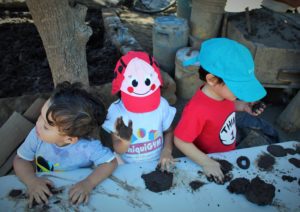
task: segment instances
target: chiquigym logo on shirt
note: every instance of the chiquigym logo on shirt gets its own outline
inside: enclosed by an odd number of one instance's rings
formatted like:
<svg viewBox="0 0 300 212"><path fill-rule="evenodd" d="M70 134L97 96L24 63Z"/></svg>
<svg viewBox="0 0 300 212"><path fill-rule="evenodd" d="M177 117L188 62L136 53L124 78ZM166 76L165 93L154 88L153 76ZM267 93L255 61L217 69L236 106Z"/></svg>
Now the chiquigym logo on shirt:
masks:
<svg viewBox="0 0 300 212"><path fill-rule="evenodd" d="M141 143L134 144L130 145L129 150L128 148L127 154L140 154L147 153L153 151L162 147L162 137L160 136L154 140L152 140Z"/></svg>

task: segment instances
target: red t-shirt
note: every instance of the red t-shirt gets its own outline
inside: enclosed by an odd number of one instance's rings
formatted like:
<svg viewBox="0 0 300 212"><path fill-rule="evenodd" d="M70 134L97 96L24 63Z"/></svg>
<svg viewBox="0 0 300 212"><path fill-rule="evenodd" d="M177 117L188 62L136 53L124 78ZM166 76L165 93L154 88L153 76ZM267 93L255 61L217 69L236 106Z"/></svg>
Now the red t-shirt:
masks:
<svg viewBox="0 0 300 212"><path fill-rule="evenodd" d="M205 153L224 152L229 151L235 149L236 132L235 113L235 109L234 102L227 100L218 101L211 98L207 96L199 89L189 102L185 107L180 120L174 132L175 136L185 142L194 143L199 149Z"/></svg>

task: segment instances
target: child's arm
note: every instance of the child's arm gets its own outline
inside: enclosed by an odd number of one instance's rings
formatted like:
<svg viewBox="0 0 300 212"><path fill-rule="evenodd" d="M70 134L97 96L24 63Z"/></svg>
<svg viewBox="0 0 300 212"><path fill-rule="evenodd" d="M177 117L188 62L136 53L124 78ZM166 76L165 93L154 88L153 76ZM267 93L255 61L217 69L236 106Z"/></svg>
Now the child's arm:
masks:
<svg viewBox="0 0 300 212"><path fill-rule="evenodd" d="M208 177L214 177L215 182L223 182L224 176L219 163L209 157L204 153L197 148L193 143L188 143L183 141L175 136L174 141L176 147L184 154L196 163L201 166L202 166L204 174Z"/></svg>
<svg viewBox="0 0 300 212"><path fill-rule="evenodd" d="M74 204L79 204L83 202L86 204L88 202L90 193L98 184L110 176L117 166L117 161L114 157L114 159L108 163L105 163L98 166L88 177L81 181L76 184L70 189L69 194L70 201Z"/></svg>
<svg viewBox="0 0 300 212"><path fill-rule="evenodd" d="M35 174L34 168L33 167L32 162L24 160L17 155L16 155L13 162L14 170L16 174L22 182L26 185L28 189L29 199L29 208L31 208L34 200L39 204L45 203L48 204L48 196L52 196L52 194L49 189L47 185L53 186L51 185L53 185L51 181L47 179L38 177Z"/></svg>
<svg viewBox="0 0 300 212"><path fill-rule="evenodd" d="M131 142L132 130L132 121L129 121L128 126L128 128L124 123L122 117L119 117L116 121L115 126L116 132L114 133L112 133L112 139L114 151L119 154L123 154L123 153L127 152Z"/></svg>
<svg viewBox="0 0 300 212"><path fill-rule="evenodd" d="M266 107L266 105L264 103L260 102L255 102L249 103L237 100L235 102L235 107L236 111L242 112L246 112L254 116L258 116L259 115L263 112Z"/></svg>
<svg viewBox="0 0 300 212"><path fill-rule="evenodd" d="M169 129L165 130L163 135L164 137L164 146L161 153L160 157L160 161L159 162L161 170L165 170L170 171L170 165L174 164L175 162L172 155L173 145L174 134L173 133L173 127L171 126L170 125Z"/></svg>

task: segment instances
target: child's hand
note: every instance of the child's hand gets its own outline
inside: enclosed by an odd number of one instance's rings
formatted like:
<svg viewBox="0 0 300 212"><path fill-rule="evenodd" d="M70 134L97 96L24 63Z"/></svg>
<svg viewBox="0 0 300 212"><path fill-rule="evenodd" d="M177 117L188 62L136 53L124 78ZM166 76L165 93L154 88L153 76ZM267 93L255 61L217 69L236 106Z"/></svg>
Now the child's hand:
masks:
<svg viewBox="0 0 300 212"><path fill-rule="evenodd" d="M171 171L171 167L175 165L176 160L173 158L171 150L167 148L163 148L163 149L160 156L160 160L158 164L160 167L161 171L166 171L170 172Z"/></svg>
<svg viewBox="0 0 300 212"><path fill-rule="evenodd" d="M89 181L85 179L79 182L73 186L72 187L69 192L69 198L72 204L77 204L77 205L83 202L86 204L88 203L90 193L93 189L93 187Z"/></svg>
<svg viewBox="0 0 300 212"><path fill-rule="evenodd" d="M261 114L264 110L266 107L266 105L262 102L256 102L248 103L240 101L235 101L235 103L236 111L245 112L246 112L252 115L257 116Z"/></svg>
<svg viewBox="0 0 300 212"><path fill-rule="evenodd" d="M203 169L204 174L209 178L213 178L215 182L219 183L219 184L223 182L224 176L223 172L222 172L220 163L208 157L208 158L205 162L202 167Z"/></svg>
<svg viewBox="0 0 300 212"><path fill-rule="evenodd" d="M132 134L132 121L130 120L128 124L128 128L124 123L122 117L121 117L117 118L117 119L115 123L116 134L114 134L123 140L130 142Z"/></svg>
<svg viewBox="0 0 300 212"><path fill-rule="evenodd" d="M252 114L256 116L261 114L264 110L266 107L266 105L262 102L254 102L256 103L251 103L251 110Z"/></svg>
<svg viewBox="0 0 300 212"><path fill-rule="evenodd" d="M53 187L53 183L48 179L40 177L35 177L28 183L27 184L29 199L29 208L31 208L33 204L34 201L39 204L44 204L42 203L48 204L48 197L53 195L52 194L48 186Z"/></svg>

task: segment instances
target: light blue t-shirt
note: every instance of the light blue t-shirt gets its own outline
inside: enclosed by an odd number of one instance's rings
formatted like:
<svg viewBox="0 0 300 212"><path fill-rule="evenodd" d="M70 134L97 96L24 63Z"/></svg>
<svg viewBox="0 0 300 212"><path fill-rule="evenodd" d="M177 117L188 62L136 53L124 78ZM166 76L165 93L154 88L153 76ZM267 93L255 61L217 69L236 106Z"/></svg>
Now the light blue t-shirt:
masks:
<svg viewBox="0 0 300 212"><path fill-rule="evenodd" d="M33 128L27 137L22 145L18 148L17 152L18 156L25 160L30 161L35 160L37 167L37 171L64 171L71 170L79 168L91 167L93 165L97 166L103 163L111 162L115 157L109 148L103 146L99 140L91 140L81 139L76 143L61 147L54 144L51 144L44 142L38 138L35 128Z"/></svg>

